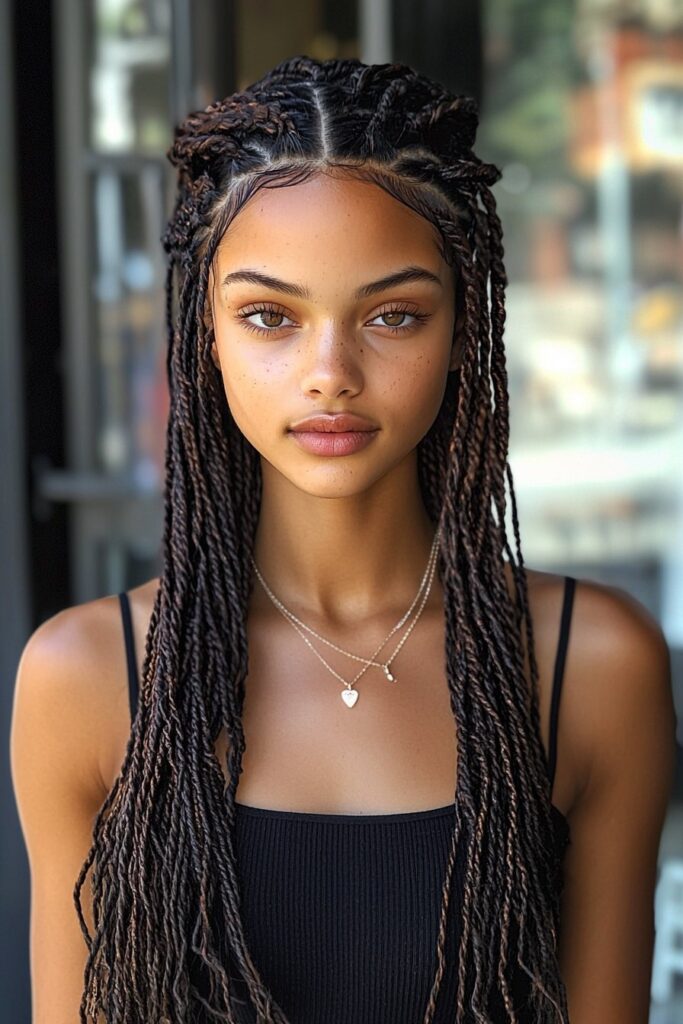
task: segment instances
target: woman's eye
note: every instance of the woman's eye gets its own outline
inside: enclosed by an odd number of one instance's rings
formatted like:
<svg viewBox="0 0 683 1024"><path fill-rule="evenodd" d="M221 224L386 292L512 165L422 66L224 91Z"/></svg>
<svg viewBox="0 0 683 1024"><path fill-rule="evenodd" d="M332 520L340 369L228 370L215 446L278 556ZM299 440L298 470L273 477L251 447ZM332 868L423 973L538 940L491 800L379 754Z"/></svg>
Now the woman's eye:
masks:
<svg viewBox="0 0 683 1024"><path fill-rule="evenodd" d="M288 325L283 324L283 319L290 319L281 311L270 307L265 306L261 307L252 307L238 314L238 319L243 323L247 330L251 330L261 334L274 333L282 327ZM254 323L251 317L261 318L261 323Z"/></svg>
<svg viewBox="0 0 683 1024"><path fill-rule="evenodd" d="M383 311L376 315L375 320L381 318L386 322L378 325L386 327L394 333L412 329L416 323L420 323L425 322L428 318L428 314L422 314L418 312L411 312L405 309L392 308ZM407 316L412 318L412 323L407 323L403 322Z"/></svg>

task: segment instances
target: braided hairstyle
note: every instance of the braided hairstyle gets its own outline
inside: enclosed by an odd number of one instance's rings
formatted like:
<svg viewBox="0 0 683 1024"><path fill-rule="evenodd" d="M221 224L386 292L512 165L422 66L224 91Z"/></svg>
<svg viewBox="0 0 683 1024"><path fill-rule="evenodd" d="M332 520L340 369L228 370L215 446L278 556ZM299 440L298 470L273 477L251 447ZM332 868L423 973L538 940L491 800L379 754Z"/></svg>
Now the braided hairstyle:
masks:
<svg viewBox="0 0 683 1024"><path fill-rule="evenodd" d="M236 986L247 992L258 1022L288 1024L286 1015L266 987L248 951L240 910L240 887L234 848L235 796L245 745L242 718L247 662L246 609L252 583L249 559L259 514L261 487L259 456L232 419L211 350L213 334L206 294L210 268L221 238L238 210L260 187L283 187L332 168L374 182L438 227L444 256L454 269L464 310L462 362L449 378L438 417L417 448L420 484L428 514L441 528L439 571L444 589L447 681L459 739L455 815L436 943L437 966L422 1024L434 1021L445 958L446 926L456 848L464 846L465 875L458 966L458 998L449 1020L482 1022L522 1020L515 985L524 982L525 1011L537 1022L567 1022L566 995L556 956L559 913L547 759L540 735L537 667L511 471L507 461L509 430L506 363L503 343L505 274L501 230L491 189L501 172L472 153L478 119L476 105L400 63L367 65L353 59L319 61L302 55L284 61L248 88L189 116L178 128L168 155L178 174L177 200L162 240L169 259L166 283L170 409L167 429L163 565L147 635L139 704L120 773L95 820L93 842L73 892L88 950L79 1020L117 1024L184 1024L195 1019L236 1022ZM93 936L83 918L80 892L92 864ZM213 745L223 726L228 738L225 779ZM510 490L515 553L505 530L506 480ZM525 676L522 628L529 654L531 686ZM510 597L504 562L510 563L515 595Z"/></svg>

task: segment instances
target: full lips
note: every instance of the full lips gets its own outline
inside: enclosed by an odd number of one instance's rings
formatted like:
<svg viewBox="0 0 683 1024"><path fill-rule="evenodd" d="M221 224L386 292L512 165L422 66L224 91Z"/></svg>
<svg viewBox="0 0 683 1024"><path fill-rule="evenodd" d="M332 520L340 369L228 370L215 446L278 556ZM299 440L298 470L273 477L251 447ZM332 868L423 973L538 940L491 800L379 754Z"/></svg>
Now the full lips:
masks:
<svg viewBox="0 0 683 1024"><path fill-rule="evenodd" d="M365 448L377 434L379 430L333 432L329 431L308 431L298 430L289 432L300 447L313 454L328 456L342 456L352 454Z"/></svg>

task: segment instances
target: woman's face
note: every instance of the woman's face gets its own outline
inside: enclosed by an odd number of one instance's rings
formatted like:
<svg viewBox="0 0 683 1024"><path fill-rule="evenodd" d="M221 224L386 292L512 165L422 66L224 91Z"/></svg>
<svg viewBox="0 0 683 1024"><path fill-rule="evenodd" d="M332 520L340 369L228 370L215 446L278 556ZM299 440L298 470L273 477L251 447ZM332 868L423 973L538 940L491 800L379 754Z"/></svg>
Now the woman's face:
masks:
<svg viewBox="0 0 683 1024"><path fill-rule="evenodd" d="M215 333L214 360L220 368L229 407L240 430L271 466L301 490L317 496L343 497L365 490L413 453L435 419L443 396L449 369L456 367L458 355L453 346L455 311L453 272L439 252L435 226L372 183L320 174L302 183L259 190L234 218L219 246L208 286ZM319 414L349 413L362 418L367 429L335 433L293 430L303 419Z"/></svg>

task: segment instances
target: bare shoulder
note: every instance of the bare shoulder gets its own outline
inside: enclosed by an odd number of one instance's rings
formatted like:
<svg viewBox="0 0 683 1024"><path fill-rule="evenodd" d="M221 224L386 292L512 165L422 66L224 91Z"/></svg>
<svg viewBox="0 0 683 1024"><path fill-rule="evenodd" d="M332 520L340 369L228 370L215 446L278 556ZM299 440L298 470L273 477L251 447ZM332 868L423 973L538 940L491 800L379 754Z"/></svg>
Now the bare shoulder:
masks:
<svg viewBox="0 0 683 1024"><path fill-rule="evenodd" d="M642 736L649 723L651 741L669 746L667 756L674 755L675 716L671 681L669 648L659 623L642 603L623 588L578 576L574 592L566 653L559 715L557 784L564 795L558 802L571 815L596 779L625 770L623 760L634 763L628 752L635 730ZM530 610L547 717L565 587L565 576L527 568Z"/></svg>
<svg viewBox="0 0 683 1024"><path fill-rule="evenodd" d="M58 730L61 740L59 746L85 792L90 792L93 800L103 800L110 788L112 751L121 747L122 734L129 730L127 673L120 604L117 594L105 596L63 609L42 623L30 636L24 646L17 669L14 697L13 721L21 721L22 728ZM131 591L131 602L142 604L154 580Z"/></svg>
<svg viewBox="0 0 683 1024"><path fill-rule="evenodd" d="M670 753L674 753L675 724L669 648L660 624L645 606L629 592L619 587L583 578L576 581L566 666L567 698L564 709L570 717L573 742L587 765L586 789L600 777L624 772L637 754L637 734L656 745L670 743ZM642 764L635 769L646 770L647 766Z"/></svg>
<svg viewBox="0 0 683 1024"><path fill-rule="evenodd" d="M617 1020L635 1024L647 1018L654 932L653 903L660 838L673 783L676 750L674 709L669 648L659 623L644 605L625 589L578 577L574 597L559 718L559 766L570 759L580 785L569 815L572 841L565 858L560 957L562 973L567 986L570 1018L587 1022ZM537 576L530 588L530 600L543 620L544 595L557 609L562 583Z"/></svg>
<svg viewBox="0 0 683 1024"><path fill-rule="evenodd" d="M671 696L670 652L660 624L648 609L634 596L622 588L586 578L577 578L572 609L566 667L566 679L585 679L581 700L592 702L593 711L606 710L612 699L665 699ZM556 632L565 589L565 576L528 569L531 612L542 644Z"/></svg>

